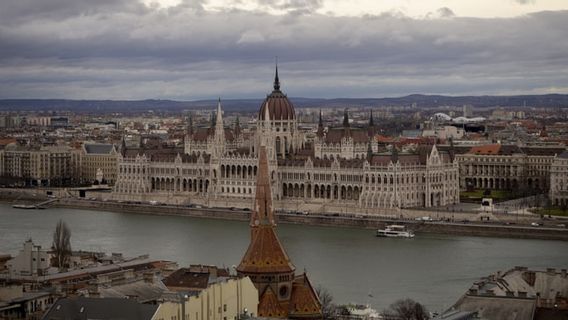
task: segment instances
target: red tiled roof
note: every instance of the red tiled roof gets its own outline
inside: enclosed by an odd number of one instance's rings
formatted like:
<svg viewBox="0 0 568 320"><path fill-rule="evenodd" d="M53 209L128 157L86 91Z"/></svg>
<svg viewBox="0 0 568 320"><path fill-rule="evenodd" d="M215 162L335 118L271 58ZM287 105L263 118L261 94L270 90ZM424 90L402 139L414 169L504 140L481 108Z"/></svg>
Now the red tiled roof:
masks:
<svg viewBox="0 0 568 320"><path fill-rule="evenodd" d="M490 144L492 145L475 146L471 148L469 152L470 154L489 155L498 155L501 148L501 144Z"/></svg>

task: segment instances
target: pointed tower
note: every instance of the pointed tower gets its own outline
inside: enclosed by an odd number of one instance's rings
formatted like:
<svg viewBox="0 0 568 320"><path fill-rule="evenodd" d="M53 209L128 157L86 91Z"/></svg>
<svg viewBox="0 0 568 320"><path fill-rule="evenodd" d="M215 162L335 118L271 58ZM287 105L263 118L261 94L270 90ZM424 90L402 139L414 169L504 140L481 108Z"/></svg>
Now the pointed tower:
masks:
<svg viewBox="0 0 568 320"><path fill-rule="evenodd" d="M236 137L240 136L241 135L241 131L239 119L239 117L237 114L236 119L234 127L234 132Z"/></svg>
<svg viewBox="0 0 568 320"><path fill-rule="evenodd" d="M216 113L215 122L215 129L213 138L214 148L214 156L218 157L222 156L224 152L225 142L225 136L223 120L222 114L221 101L219 97Z"/></svg>
<svg viewBox="0 0 568 320"><path fill-rule="evenodd" d="M248 248L237 269L239 276L249 276L259 292L258 316L271 318L312 319L321 319L321 304L306 275L295 277L295 268L283 247L276 233L276 223L273 206L266 146L262 144L259 149L259 159L255 202L250 221L251 238Z"/></svg>
<svg viewBox="0 0 568 320"><path fill-rule="evenodd" d="M348 109L346 108L344 109L343 126L344 128L348 128L350 127L348 113Z"/></svg>
<svg viewBox="0 0 568 320"><path fill-rule="evenodd" d="M344 109L343 126L343 131L344 129L343 137L346 138L350 137L351 135L350 123L349 122L348 109L346 108Z"/></svg>
<svg viewBox="0 0 568 320"><path fill-rule="evenodd" d="M369 140L367 148L367 159L370 163L373 155L372 145L372 142L373 141Z"/></svg>
<svg viewBox="0 0 568 320"><path fill-rule="evenodd" d="M193 130L194 132L193 125L193 116L191 112L190 112L188 116L187 125L187 130L186 130L188 135L193 135Z"/></svg>
<svg viewBox="0 0 568 320"><path fill-rule="evenodd" d="M285 94L281 90L281 84L279 78L278 64L276 65L274 74L273 91L266 97L261 106L258 115L258 120L264 122L269 118L271 122L271 127L273 131L271 136L274 141L274 153L279 158L284 158L298 150L302 145L304 140L302 134L298 129L298 123L296 118L294 106ZM269 149L269 159L273 160Z"/></svg>
<svg viewBox="0 0 568 320"><path fill-rule="evenodd" d="M322 138L324 134L324 127L323 125L322 112L320 108L319 114L319 118L317 134L318 137Z"/></svg>
<svg viewBox="0 0 568 320"><path fill-rule="evenodd" d="M278 73L278 66L276 62L275 74L274 85L273 84L274 91L280 91L280 83Z"/></svg>

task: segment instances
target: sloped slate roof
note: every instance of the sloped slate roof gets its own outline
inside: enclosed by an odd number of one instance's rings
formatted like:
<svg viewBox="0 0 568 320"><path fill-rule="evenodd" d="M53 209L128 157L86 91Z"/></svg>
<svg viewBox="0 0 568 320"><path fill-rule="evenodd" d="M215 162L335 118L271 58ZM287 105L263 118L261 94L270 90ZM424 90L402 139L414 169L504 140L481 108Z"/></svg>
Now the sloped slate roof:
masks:
<svg viewBox="0 0 568 320"><path fill-rule="evenodd" d="M108 319L136 320L151 319L157 310L159 305L142 304L133 300L121 298L89 298L82 297L74 299L66 298L58 300L43 317L42 319L56 320L63 319L74 319L78 320L97 319L103 320Z"/></svg>
<svg viewBox="0 0 568 320"><path fill-rule="evenodd" d="M110 154L113 148L113 144L86 144L84 146L87 154Z"/></svg>

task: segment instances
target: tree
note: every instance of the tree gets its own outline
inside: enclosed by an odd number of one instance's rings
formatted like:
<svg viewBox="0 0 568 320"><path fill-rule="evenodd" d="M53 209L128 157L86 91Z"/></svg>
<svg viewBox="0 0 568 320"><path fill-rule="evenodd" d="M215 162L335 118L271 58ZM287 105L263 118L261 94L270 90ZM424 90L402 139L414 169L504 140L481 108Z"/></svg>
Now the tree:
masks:
<svg viewBox="0 0 568 320"><path fill-rule="evenodd" d="M333 297L329 291L325 288L319 285L316 289L316 293L318 296L322 306L322 309L323 319L332 319L334 315L335 307L333 303Z"/></svg>
<svg viewBox="0 0 568 320"><path fill-rule="evenodd" d="M71 255L71 246L70 242L71 232L67 225L64 221L61 220L57 223L55 231L53 235L53 241L52 248L54 252L55 263L55 267L58 267L60 270L69 266L69 259Z"/></svg>
<svg viewBox="0 0 568 320"><path fill-rule="evenodd" d="M425 307L419 303L411 299L407 298L405 299L398 300L390 305L388 309L383 312L383 314L387 319L390 318L404 320L426 320L430 319L429 313Z"/></svg>

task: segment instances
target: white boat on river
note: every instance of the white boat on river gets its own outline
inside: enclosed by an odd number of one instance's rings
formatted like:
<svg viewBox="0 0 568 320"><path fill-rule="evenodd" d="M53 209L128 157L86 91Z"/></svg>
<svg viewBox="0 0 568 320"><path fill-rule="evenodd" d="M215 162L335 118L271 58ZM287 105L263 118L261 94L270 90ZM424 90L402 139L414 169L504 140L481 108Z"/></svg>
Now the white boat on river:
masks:
<svg viewBox="0 0 568 320"><path fill-rule="evenodd" d="M401 225L388 225L383 229L378 229L377 232L377 237L389 237L412 238L415 236L413 232L407 229L405 226Z"/></svg>

